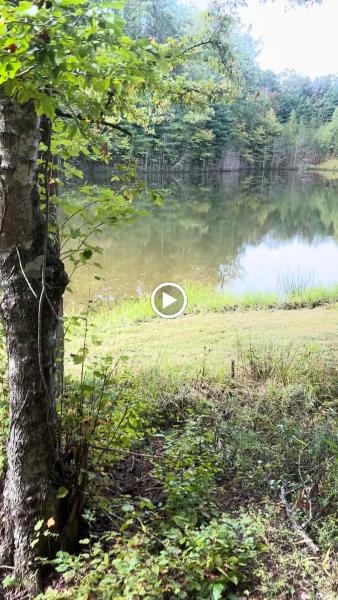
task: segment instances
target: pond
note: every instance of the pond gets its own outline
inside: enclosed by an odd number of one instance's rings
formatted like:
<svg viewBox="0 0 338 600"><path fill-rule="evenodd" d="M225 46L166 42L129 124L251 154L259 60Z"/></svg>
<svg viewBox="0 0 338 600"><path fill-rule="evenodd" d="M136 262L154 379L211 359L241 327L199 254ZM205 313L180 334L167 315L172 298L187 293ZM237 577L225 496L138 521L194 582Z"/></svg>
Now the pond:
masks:
<svg viewBox="0 0 338 600"><path fill-rule="evenodd" d="M300 176L296 174L242 175L237 172L185 180L179 176L168 181L147 181L147 186L165 188L165 202L161 207L148 205L148 216L138 216L133 223L119 225L94 240L104 249L99 261L102 269L90 264L75 273L72 285L75 302L85 302L90 295L93 299L113 301L120 298L148 293L161 282L172 281L180 283L189 280L240 293L248 291L285 292L292 285L330 285L338 283L338 182L325 180L315 176Z"/></svg>

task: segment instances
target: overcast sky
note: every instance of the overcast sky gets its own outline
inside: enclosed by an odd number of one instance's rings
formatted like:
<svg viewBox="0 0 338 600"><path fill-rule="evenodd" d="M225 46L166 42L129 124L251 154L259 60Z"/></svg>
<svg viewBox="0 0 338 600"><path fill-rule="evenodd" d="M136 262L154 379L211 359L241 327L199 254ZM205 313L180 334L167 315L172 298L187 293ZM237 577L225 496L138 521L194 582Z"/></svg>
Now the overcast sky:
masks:
<svg viewBox="0 0 338 600"><path fill-rule="evenodd" d="M247 0L247 7L241 9L240 14L244 23L252 26L252 33L255 38L262 38L263 48L259 58L260 65L265 69L271 69L278 72L288 68L313 77L324 74L333 73L338 73L338 0L323 0L323 4L309 8L301 7L285 10L288 0L277 0L263 4L258 0ZM201 8L206 8L209 0L180 0L187 4L193 4Z"/></svg>

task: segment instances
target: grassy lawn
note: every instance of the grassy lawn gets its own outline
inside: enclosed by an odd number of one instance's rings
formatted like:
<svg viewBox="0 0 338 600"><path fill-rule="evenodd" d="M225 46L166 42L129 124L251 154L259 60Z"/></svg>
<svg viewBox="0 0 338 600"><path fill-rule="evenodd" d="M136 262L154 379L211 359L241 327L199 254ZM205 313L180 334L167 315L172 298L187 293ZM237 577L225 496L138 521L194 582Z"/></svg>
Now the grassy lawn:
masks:
<svg viewBox="0 0 338 600"><path fill-rule="evenodd" d="M89 318L89 334L87 338L89 356L98 358L110 354L114 356L125 355L129 357L129 365L137 370L151 369L155 367L166 372L172 371L183 376L195 376L203 367L214 374L230 372L231 361L237 359L238 345L243 343L271 347L283 346L295 350L303 348L310 350L324 348L327 353L337 353L338 315L338 304L333 304L312 309L306 308L295 310L262 310L223 312L202 312L198 314L190 314L173 321L157 318L147 321L119 325L114 322L113 309L100 310ZM74 334L70 336L67 355L77 353L83 345L84 324L80 322ZM97 340L101 340L102 344L97 346Z"/></svg>

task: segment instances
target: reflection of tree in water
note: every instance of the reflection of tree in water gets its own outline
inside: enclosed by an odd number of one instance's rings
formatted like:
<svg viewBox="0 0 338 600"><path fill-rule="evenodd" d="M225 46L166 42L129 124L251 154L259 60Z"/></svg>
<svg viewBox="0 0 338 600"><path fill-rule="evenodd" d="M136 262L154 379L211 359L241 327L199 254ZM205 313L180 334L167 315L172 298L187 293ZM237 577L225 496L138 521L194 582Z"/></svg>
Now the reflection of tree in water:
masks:
<svg viewBox="0 0 338 600"><path fill-rule="evenodd" d="M327 184L318 179L301 180L295 175L284 177L277 175L267 178L249 176L240 178L232 173L230 177L224 176L217 181L204 180L193 184L182 182L161 182L163 187L171 188L163 207L151 207L149 216L138 218L132 225L121 225L99 241L105 250L101 261L108 288L116 290L117 294L135 294L137 289L148 290L159 282L172 279L182 281L189 279L223 285L239 275L238 258L248 244L257 245L268 237L277 243L297 237L308 242L330 236L338 240L338 209L337 196L338 186L332 182ZM156 187L156 181L148 182L148 187Z"/></svg>
<svg viewBox="0 0 338 600"><path fill-rule="evenodd" d="M218 274L219 281L218 288L221 290L225 289L233 280L240 277L242 269L239 264L238 260L234 261L228 260L230 261L219 265Z"/></svg>

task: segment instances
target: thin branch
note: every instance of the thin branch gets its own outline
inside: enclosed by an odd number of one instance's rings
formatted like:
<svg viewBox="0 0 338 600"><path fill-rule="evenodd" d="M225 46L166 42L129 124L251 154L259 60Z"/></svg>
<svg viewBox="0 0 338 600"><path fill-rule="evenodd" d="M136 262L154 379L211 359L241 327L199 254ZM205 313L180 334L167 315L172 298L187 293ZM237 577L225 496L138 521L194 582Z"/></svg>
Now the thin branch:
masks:
<svg viewBox="0 0 338 600"><path fill-rule="evenodd" d="M23 71L18 73L17 76L18 77L22 77L24 76L33 70L39 65L35 64L34 64Z"/></svg>
<svg viewBox="0 0 338 600"><path fill-rule="evenodd" d="M101 119L97 122L93 121L90 122L93 124L103 125L108 127L119 131L124 134L130 136L128 137L132 137L132 133L123 127L117 124L113 124L103 119ZM58 116L62 118L73 119L75 118L80 121L84 121L86 119L82 116L84 115L78 114L74 115L70 113L66 113L61 110L62 109L57 108L55 112L56 116Z"/></svg>
<svg viewBox="0 0 338 600"><path fill-rule="evenodd" d="M293 529L298 533L302 540L305 545L315 554L319 553L319 548L313 541L305 532L303 529L296 521L291 508L286 498L285 490L284 486L281 486L280 491L280 497L281 501L284 506L286 514L290 521Z"/></svg>
<svg viewBox="0 0 338 600"><path fill-rule="evenodd" d="M32 293L35 298L39 298L38 297L32 286L29 281L24 271L20 255L19 251L17 246L16 245L16 250L20 267L22 274L28 286Z"/></svg>
<svg viewBox="0 0 338 600"><path fill-rule="evenodd" d="M118 423L116 428L115 428L113 436L109 439L107 444L106 447L102 447L98 458L94 466L96 468L99 464L105 452L109 451L111 447L111 443L116 439L116 435L128 414L130 409L131 409L131 406L127 404Z"/></svg>
<svg viewBox="0 0 338 600"><path fill-rule="evenodd" d="M132 133L126 129L121 126L117 124L112 124L104 120L101 120L100 123L101 124L108 127L115 129L126 135L130 137L132 137Z"/></svg>
<svg viewBox="0 0 338 600"><path fill-rule="evenodd" d="M45 296L52 311L57 321L60 321L60 317L57 313L45 289Z"/></svg>
<svg viewBox="0 0 338 600"><path fill-rule="evenodd" d="M85 205L77 210L73 213L62 223L61 228L61 232L62 232L66 224L77 215L93 205L99 202L99 200L95 200ZM63 245L61 248L62 249Z"/></svg>
<svg viewBox="0 0 338 600"><path fill-rule="evenodd" d="M89 321L90 299L90 294L89 296L87 306L87 310L85 320L85 328L83 344L82 353L81 373L80 380L80 387L81 391L80 402L80 416L82 420L83 414L84 396L84 392L83 388L84 386L85 364L86 355L87 347L87 340L89 325Z"/></svg>
<svg viewBox="0 0 338 600"><path fill-rule="evenodd" d="M180 59L183 55L184 56L190 52L200 47L204 47L212 44L212 37L207 40L202 41L195 44L185 49L175 57L176 60Z"/></svg>
<svg viewBox="0 0 338 600"><path fill-rule="evenodd" d="M126 449L124 449L112 446L101 446L90 444L90 447L96 450L101 450L105 452L110 451L119 452L123 454L128 454L144 458L152 458L157 459L161 458L158 455L142 453Z"/></svg>

